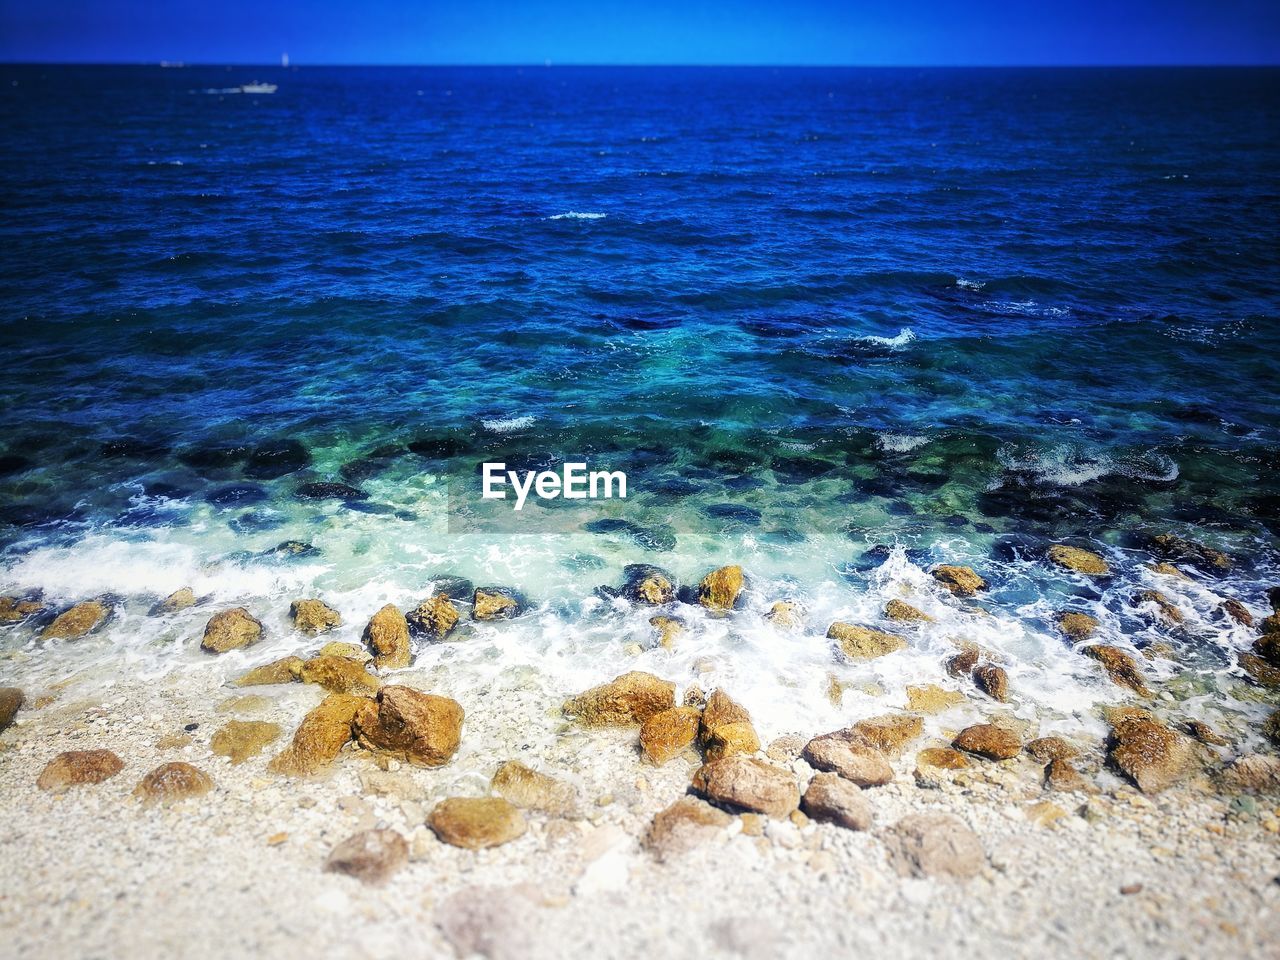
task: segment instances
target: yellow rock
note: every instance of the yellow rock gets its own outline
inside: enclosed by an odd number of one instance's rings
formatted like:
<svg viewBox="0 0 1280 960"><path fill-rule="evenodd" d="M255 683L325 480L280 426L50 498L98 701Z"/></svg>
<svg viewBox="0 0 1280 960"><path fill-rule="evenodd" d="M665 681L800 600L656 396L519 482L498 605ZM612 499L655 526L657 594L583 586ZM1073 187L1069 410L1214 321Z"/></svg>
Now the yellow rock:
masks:
<svg viewBox="0 0 1280 960"><path fill-rule="evenodd" d="M289 614L293 619L295 628L302 632L313 636L333 629L340 625L342 621L340 614L321 600L314 598L292 601Z"/></svg>
<svg viewBox="0 0 1280 960"><path fill-rule="evenodd" d="M555 816L573 816L577 807L577 795L572 785L549 775L533 770L519 761L511 760L500 764L491 781L491 789L516 807L535 810Z"/></svg>
<svg viewBox="0 0 1280 960"><path fill-rule="evenodd" d="M406 618L410 628L434 641L444 639L454 630L460 619L460 615L448 596L441 593L437 593L417 606ZM492 619L478 616L477 619Z"/></svg>
<svg viewBox="0 0 1280 960"><path fill-rule="evenodd" d="M645 721L640 730L639 743L644 760L655 765L662 765L677 756L694 743L697 737L702 714L700 710L690 707L675 707L656 714Z"/></svg>
<svg viewBox="0 0 1280 960"><path fill-rule="evenodd" d="M739 754L752 754L760 750L761 745L753 725L749 721L717 725L704 742L704 754L706 761L710 762Z"/></svg>
<svg viewBox="0 0 1280 960"><path fill-rule="evenodd" d="M258 641L262 633L262 624L243 607L238 607L215 614L207 623L201 645L202 649L215 653L222 653L249 645Z"/></svg>
<svg viewBox="0 0 1280 960"><path fill-rule="evenodd" d="M587 726L633 726L642 724L652 716L675 706L675 684L645 672L633 671L618 677L612 681L593 688L567 701L562 710L568 716Z"/></svg>
<svg viewBox="0 0 1280 960"><path fill-rule="evenodd" d="M987 588L987 582L970 567L956 565L942 564L933 568L931 572L933 577L954 595L964 597L972 597L978 592Z"/></svg>
<svg viewBox="0 0 1280 960"><path fill-rule="evenodd" d="M79 751L67 751L59 754L48 763L37 779L37 785L41 790L60 791L72 786L98 784L114 776L123 769L124 764L116 754L105 748Z"/></svg>
<svg viewBox="0 0 1280 960"><path fill-rule="evenodd" d="M368 672L362 664L354 660L338 656L317 656L303 663L299 672L299 678L302 682L316 684L331 692L356 694L370 697L376 694L381 685L379 680Z"/></svg>
<svg viewBox="0 0 1280 960"><path fill-rule="evenodd" d="M419 766L436 767L447 763L456 752L460 743L464 712L460 704L450 698L424 693L405 686L392 685L384 687L378 692L376 701L365 701L353 717L351 726L362 747L386 753L402 761Z"/></svg>
<svg viewBox="0 0 1280 960"><path fill-rule="evenodd" d="M387 604L373 615L364 631L363 640L373 657L376 667L395 669L408 667L411 657L411 648L407 621L403 614L392 604Z"/></svg>
<svg viewBox="0 0 1280 960"><path fill-rule="evenodd" d="M269 685L292 682L299 679L300 672L304 661L298 656L289 656L249 670L235 681L236 686Z"/></svg>
<svg viewBox="0 0 1280 960"><path fill-rule="evenodd" d="M289 746L267 765L272 771L292 776L302 776L314 774L330 765L346 743L352 739L352 722L357 711L370 702L367 698L352 695L335 693L330 695L303 718Z"/></svg>
<svg viewBox="0 0 1280 960"><path fill-rule="evenodd" d="M707 574L699 585L698 600L701 605L711 610L725 612L733 609L744 586L744 574L741 566L729 565L715 570Z"/></svg>
<svg viewBox="0 0 1280 960"><path fill-rule="evenodd" d="M97 601L86 601L75 605L61 614L43 629L40 635L42 639L59 639L70 640L82 637L101 624L107 617L109 610L105 605Z"/></svg>
<svg viewBox="0 0 1280 960"><path fill-rule="evenodd" d="M923 721L921 717L911 714L891 714L866 719L856 723L850 728L856 735L888 756L898 756L907 744L921 736L923 732Z"/></svg>
<svg viewBox="0 0 1280 960"><path fill-rule="evenodd" d="M258 721L233 721L223 725L212 737L210 746L213 754L230 757L232 764L239 764L261 752L266 746L278 739L282 732L280 725L275 723Z"/></svg>
<svg viewBox="0 0 1280 960"><path fill-rule="evenodd" d="M658 632L660 645L666 649L674 648L676 639L685 631L686 627L684 621L673 617L659 615L650 618L649 622Z"/></svg>
<svg viewBox="0 0 1280 960"><path fill-rule="evenodd" d="M1110 567L1106 560L1098 554L1076 547L1056 543L1047 550L1048 559L1055 565L1072 571L1091 576L1105 576L1110 574Z"/></svg>
<svg viewBox="0 0 1280 960"><path fill-rule="evenodd" d="M527 824L519 809L505 799L498 797L478 798L451 798L444 800L435 807L428 818L428 824L441 840L452 845L475 850L504 844L526 833Z"/></svg>
<svg viewBox="0 0 1280 960"><path fill-rule="evenodd" d="M365 663L372 659L369 653L361 646L351 643L339 641L330 641L322 646L315 656L325 656L340 657Z"/></svg>
<svg viewBox="0 0 1280 960"><path fill-rule="evenodd" d="M780 600L774 602L764 617L777 628L785 630L794 630L803 626L803 612L799 604L792 601Z"/></svg>
<svg viewBox="0 0 1280 960"><path fill-rule="evenodd" d="M480 588L475 590L473 597L473 619L481 621L487 621L512 618L520 612L520 602L508 592L494 588Z"/></svg>
<svg viewBox="0 0 1280 960"><path fill-rule="evenodd" d="M908 642L900 636L852 624L837 621L831 624L827 633L827 638L836 640L843 655L850 659L872 659L906 648Z"/></svg>
<svg viewBox="0 0 1280 960"><path fill-rule="evenodd" d="M942 712L965 702L967 698L962 692L950 690L933 684L907 686L906 688L907 700L907 709L916 713L932 714Z"/></svg>
<svg viewBox="0 0 1280 960"><path fill-rule="evenodd" d="M935 622L934 618L913 606L899 599L891 599L884 608L884 614L888 619L900 622Z"/></svg>
<svg viewBox="0 0 1280 960"><path fill-rule="evenodd" d="M1056 804L1049 801L1042 801L1031 804L1023 809L1028 820L1041 827L1047 827L1067 816L1067 812Z"/></svg>
<svg viewBox="0 0 1280 960"><path fill-rule="evenodd" d="M202 771L188 763L177 761L163 764L150 772L140 781L132 793L146 804L161 803L170 803L189 798L202 796L210 792L214 785L210 777Z"/></svg>

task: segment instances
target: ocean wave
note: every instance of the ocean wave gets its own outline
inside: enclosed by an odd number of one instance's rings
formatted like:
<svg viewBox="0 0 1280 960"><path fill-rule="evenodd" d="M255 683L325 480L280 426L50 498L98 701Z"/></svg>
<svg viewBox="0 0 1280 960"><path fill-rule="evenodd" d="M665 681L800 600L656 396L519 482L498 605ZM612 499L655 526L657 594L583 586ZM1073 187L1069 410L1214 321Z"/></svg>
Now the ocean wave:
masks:
<svg viewBox="0 0 1280 960"><path fill-rule="evenodd" d="M917 339L916 334L909 328L903 327L898 334L892 337L870 335L854 338L860 342L893 349L901 349Z"/></svg>
<svg viewBox="0 0 1280 960"><path fill-rule="evenodd" d="M997 459L1007 471L1019 474L1030 474L1039 480L1057 486L1076 487L1110 476L1118 476L1141 481L1170 482L1177 479L1180 469L1171 457L1156 450L1118 457L1102 453L1092 453L1070 444L1035 449L1015 444L1006 444L997 451Z"/></svg>
<svg viewBox="0 0 1280 960"><path fill-rule="evenodd" d="M959 276L956 281L956 286L962 289L974 291L982 290L986 286L986 282L970 280Z"/></svg>
<svg viewBox="0 0 1280 960"><path fill-rule="evenodd" d="M1021 301L987 301L982 304L984 309L1001 314L1015 316L1024 316L1057 319L1065 318L1071 316L1072 312L1069 307L1047 306L1029 299Z"/></svg>
<svg viewBox="0 0 1280 960"><path fill-rule="evenodd" d="M501 434L509 433L528 428L536 422L536 418L531 415L524 415L515 417L487 419L481 421L482 426L488 431Z"/></svg>
<svg viewBox="0 0 1280 960"><path fill-rule="evenodd" d="M597 220L606 218L608 214L595 212L587 212L569 211L569 212L553 215L547 218L550 220L560 220L564 219L577 220Z"/></svg>
<svg viewBox="0 0 1280 960"><path fill-rule="evenodd" d="M875 443L883 451L895 453L906 453L928 444L931 439L925 436L888 432L884 432L877 435Z"/></svg>

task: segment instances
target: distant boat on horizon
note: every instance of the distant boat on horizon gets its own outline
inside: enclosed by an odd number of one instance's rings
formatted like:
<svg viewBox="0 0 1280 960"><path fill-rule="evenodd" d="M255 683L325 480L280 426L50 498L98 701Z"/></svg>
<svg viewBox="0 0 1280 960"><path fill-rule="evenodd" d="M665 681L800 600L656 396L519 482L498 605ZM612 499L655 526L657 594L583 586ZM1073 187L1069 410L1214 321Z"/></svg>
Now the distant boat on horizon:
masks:
<svg viewBox="0 0 1280 960"><path fill-rule="evenodd" d="M272 94L276 92L278 88L276 84L260 82L254 82L242 85L239 89L241 93L250 94Z"/></svg>

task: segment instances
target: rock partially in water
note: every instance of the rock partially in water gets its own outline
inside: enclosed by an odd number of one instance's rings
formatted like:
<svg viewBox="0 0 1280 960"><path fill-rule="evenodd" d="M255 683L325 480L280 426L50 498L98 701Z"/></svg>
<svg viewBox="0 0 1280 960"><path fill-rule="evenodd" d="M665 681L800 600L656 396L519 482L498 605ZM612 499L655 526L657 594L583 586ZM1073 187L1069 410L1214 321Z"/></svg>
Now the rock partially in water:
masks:
<svg viewBox="0 0 1280 960"><path fill-rule="evenodd" d="M896 757L902 753L907 744L919 738L923 732L923 718L912 714L889 714L866 719L858 722L849 728L850 732L877 749L889 757Z"/></svg>
<svg viewBox="0 0 1280 960"><path fill-rule="evenodd" d="M331 641L326 643L317 651L316 656L321 656L339 657L365 664L371 662L372 658L365 648L356 644L342 641Z"/></svg>
<svg viewBox="0 0 1280 960"><path fill-rule="evenodd" d="M362 638L373 657L375 665L379 668L399 669L409 665L411 658L411 647L407 620L394 604L387 604L376 612L365 627Z"/></svg>
<svg viewBox="0 0 1280 960"><path fill-rule="evenodd" d="M341 625L342 619L338 612L318 598L294 600L290 607L290 614L296 629L308 635L315 636L333 629Z"/></svg>
<svg viewBox="0 0 1280 960"><path fill-rule="evenodd" d="M233 682L238 686L269 685L294 682L299 679L304 660L296 656L289 656L251 669Z"/></svg>
<svg viewBox="0 0 1280 960"><path fill-rule="evenodd" d="M182 587L169 595L153 607L150 612L153 616L172 614L196 605L197 597L191 587Z"/></svg>
<svg viewBox="0 0 1280 960"><path fill-rule="evenodd" d="M368 499L368 494L358 488L344 483L316 481L302 484L296 491L297 498L304 500L320 500L335 499L357 501Z"/></svg>
<svg viewBox="0 0 1280 960"><path fill-rule="evenodd" d="M353 738L352 721L361 708L372 703L367 698L346 694L331 694L305 716L296 731L291 744L268 764L268 769L288 776L307 776L320 772L333 762L345 744Z"/></svg>
<svg viewBox="0 0 1280 960"><path fill-rule="evenodd" d="M885 840L891 862L900 875L927 878L940 877L966 879L977 875L985 863L985 853L978 837L964 822L949 814L923 813L904 816L889 832Z"/></svg>
<svg viewBox="0 0 1280 960"><path fill-rule="evenodd" d="M124 764L114 752L104 749L61 752L47 764L37 779L37 788L48 791L62 791L72 786L98 784L114 776L124 768Z"/></svg>
<svg viewBox="0 0 1280 960"><path fill-rule="evenodd" d="M1053 565L1084 575L1097 577L1110 575L1111 570L1107 561L1100 555L1084 549L1062 544L1054 544L1048 548L1047 557Z"/></svg>
<svg viewBox="0 0 1280 960"><path fill-rule="evenodd" d="M1263 658L1254 654L1242 651L1237 658L1239 666L1244 669L1251 679L1258 684L1269 689L1280 689L1280 667L1273 666Z"/></svg>
<svg viewBox="0 0 1280 960"><path fill-rule="evenodd" d="M387 753L403 761L417 766L434 767L443 765L451 759L460 745L464 711L460 704L449 698L420 692L404 686L385 686L378 692L376 701L365 701L355 714L352 723L353 732L362 747Z"/></svg>
<svg viewBox="0 0 1280 960"><path fill-rule="evenodd" d="M963 693L932 684L906 686L907 709L915 713L930 714L940 713L964 703L967 699Z"/></svg>
<svg viewBox="0 0 1280 960"><path fill-rule="evenodd" d="M760 750L760 743L748 711L730 697L721 689L716 689L709 697L702 712L700 727L698 735L707 761L720 759L738 753L751 754Z"/></svg>
<svg viewBox="0 0 1280 960"><path fill-rule="evenodd" d="M509 760L500 765L491 780L491 789L512 804L523 809L533 810L557 817L569 817L577 815L578 802L577 793L572 785L555 777L536 771L517 760Z"/></svg>
<svg viewBox="0 0 1280 960"><path fill-rule="evenodd" d="M608 683L592 688L564 703L563 708L565 715L587 726L638 726L656 714L675 707L675 684L645 672L633 671L618 677Z"/></svg>
<svg viewBox="0 0 1280 960"><path fill-rule="evenodd" d="M915 623L930 623L935 622L934 618L915 607L897 598L889 600L884 609L885 618L898 622Z"/></svg>
<svg viewBox="0 0 1280 960"><path fill-rule="evenodd" d="M923 788L935 788L943 786L954 771L969 767L969 761L964 754L954 749L943 747L925 748L917 753L914 775L917 785Z"/></svg>
<svg viewBox="0 0 1280 960"><path fill-rule="evenodd" d="M1186 724L1187 733L1195 739L1204 744L1214 746L1227 746L1230 742L1219 735L1204 721L1196 720L1188 720Z"/></svg>
<svg viewBox="0 0 1280 960"><path fill-rule="evenodd" d="M688 707L675 707L656 714L644 722L640 729L639 744L643 758L646 762L659 766L678 756L693 744L697 737L702 714L699 709Z"/></svg>
<svg viewBox="0 0 1280 960"><path fill-rule="evenodd" d="M202 649L214 653L221 653L251 645L260 639L263 625L242 606L217 613L207 622L201 644Z"/></svg>
<svg viewBox="0 0 1280 960"><path fill-rule="evenodd" d="M1274 711L1263 725L1262 730L1264 735L1270 740L1273 745L1280 746L1280 710Z"/></svg>
<svg viewBox="0 0 1280 960"><path fill-rule="evenodd" d="M21 688L11 687L0 688L0 732L6 730L12 723L17 713L25 701L25 696Z"/></svg>
<svg viewBox="0 0 1280 960"><path fill-rule="evenodd" d="M802 754L806 762L817 770L835 773L861 788L883 785L893 781L893 770L883 752L868 742L850 728L821 735L810 740L805 746Z"/></svg>
<svg viewBox="0 0 1280 960"><path fill-rule="evenodd" d="M102 624L109 614L109 608L101 602L95 600L78 603L59 615L41 631L40 639L53 639L72 640L81 638Z"/></svg>
<svg viewBox="0 0 1280 960"><path fill-rule="evenodd" d="M979 689L988 696L1000 702L1009 702L1009 688L1007 671L998 665L990 664L983 664L974 668L972 676Z"/></svg>
<svg viewBox="0 0 1280 960"><path fill-rule="evenodd" d="M380 680L368 672L360 662L344 657L324 655L312 658L301 665L298 676L301 682L315 684L331 692L354 694L367 697L375 697L381 685Z"/></svg>
<svg viewBox="0 0 1280 960"><path fill-rule="evenodd" d="M712 571L705 576L699 585L697 599L700 604L710 610L720 612L728 612L735 608L744 588L745 579L742 567L737 565L729 565Z"/></svg>
<svg viewBox="0 0 1280 960"><path fill-rule="evenodd" d="M687 629L685 621L674 617L659 615L650 618L649 623L658 631L659 643L664 649L674 649L677 638Z"/></svg>
<svg viewBox="0 0 1280 960"><path fill-rule="evenodd" d="M1061 632L1071 640L1077 642L1086 640L1094 634L1099 625L1098 620L1092 616L1084 613L1063 611L1057 615L1056 622Z"/></svg>
<svg viewBox="0 0 1280 960"><path fill-rule="evenodd" d="M778 818L787 816L799 807L800 794L795 778L790 772L745 755L736 755L704 764L693 776L693 789L712 801Z"/></svg>
<svg viewBox="0 0 1280 960"><path fill-rule="evenodd" d="M1199 567L1216 572L1225 572L1233 566L1232 558L1223 552L1194 541L1169 533L1165 533L1151 538L1150 547L1155 554L1165 560L1189 562Z"/></svg>
<svg viewBox="0 0 1280 960"><path fill-rule="evenodd" d="M331 852L325 863L324 871L339 873L353 877L369 886L382 886L397 872L407 864L409 857L409 846L404 837L395 830L387 829L374 829L360 832L339 843Z"/></svg>
<svg viewBox="0 0 1280 960"><path fill-rule="evenodd" d="M838 621L831 624L827 632L827 637L836 641L841 652L847 659L858 660L877 658L905 648L908 644L905 639L896 635L853 624Z"/></svg>
<svg viewBox="0 0 1280 960"><path fill-rule="evenodd" d="M1111 715L1112 732L1108 744L1108 758L1112 766L1133 782L1145 793L1156 793L1166 789L1190 773L1194 758L1191 739L1176 732L1143 711L1131 710L1116 710Z"/></svg>
<svg viewBox="0 0 1280 960"><path fill-rule="evenodd" d="M156 803L167 804L190 798L204 796L212 790L214 785L211 778L193 765L179 761L164 763L148 773L136 786L133 795L148 805Z"/></svg>
<svg viewBox="0 0 1280 960"><path fill-rule="evenodd" d="M1280 758L1270 755L1253 753L1244 755L1235 759L1225 766L1218 774L1218 781L1226 790L1250 793L1273 794L1280 795Z"/></svg>
<svg viewBox="0 0 1280 960"><path fill-rule="evenodd" d="M502 587L483 587L474 590L472 616L476 621L490 621L511 619L523 612L524 604L515 592Z"/></svg>
<svg viewBox="0 0 1280 960"><path fill-rule="evenodd" d="M501 797L451 798L441 801L432 811L427 822L441 840L452 845L473 850L501 845L516 839L526 832L527 824L519 809Z"/></svg>
<svg viewBox="0 0 1280 960"><path fill-rule="evenodd" d="M647 564L631 564L624 567L624 582L620 592L622 596L632 603L648 605L660 605L675 602L679 588L678 583L670 573L658 567Z"/></svg>
<svg viewBox="0 0 1280 960"><path fill-rule="evenodd" d="M779 629L790 631L803 628L804 616L803 610L798 602L787 600L778 600L773 603L764 618Z"/></svg>
<svg viewBox="0 0 1280 960"><path fill-rule="evenodd" d="M455 629L461 617L447 594L437 592L419 605L405 617L411 632L432 641L443 640Z"/></svg>
<svg viewBox="0 0 1280 960"><path fill-rule="evenodd" d="M1192 582L1192 578L1184 572L1174 565L1166 562L1159 562L1146 565L1148 569L1158 574L1175 578L1183 581Z"/></svg>
<svg viewBox="0 0 1280 960"><path fill-rule="evenodd" d="M858 786L836 773L818 773L811 780L802 798L802 808L805 814L815 820L832 823L850 830L861 831L870 829L873 821L873 814L869 803Z"/></svg>
<svg viewBox="0 0 1280 960"><path fill-rule="evenodd" d="M961 731L954 739L953 744L957 749L991 760L1003 760L1013 758L1021 752L1022 744L1017 734L989 722L970 726Z"/></svg>
<svg viewBox="0 0 1280 960"><path fill-rule="evenodd" d="M947 659L945 663L945 669L950 676L958 678L970 676L981 655L980 650L975 646L970 646L963 649L958 653Z"/></svg>
<svg viewBox="0 0 1280 960"><path fill-rule="evenodd" d="M1252 614L1242 602L1234 598L1229 598L1222 603L1220 608L1224 616L1242 625L1250 627L1254 626L1254 619Z"/></svg>
<svg viewBox="0 0 1280 960"><path fill-rule="evenodd" d="M237 765L260 753L264 748L279 738L283 731L278 723L259 721L243 721L231 720L215 732L210 743L211 751L216 755L228 757L233 765Z"/></svg>
<svg viewBox="0 0 1280 960"><path fill-rule="evenodd" d="M1156 618L1170 624L1180 624L1185 620L1182 612L1172 600L1161 592L1154 590L1143 590L1134 595L1133 600L1134 605L1140 608L1149 606L1154 608L1154 614Z"/></svg>
<svg viewBox="0 0 1280 960"><path fill-rule="evenodd" d="M1255 640L1253 647L1254 652L1273 667L1280 667L1280 632L1273 631L1264 633Z"/></svg>
<svg viewBox="0 0 1280 960"><path fill-rule="evenodd" d="M1081 648L1080 652L1100 662L1113 682L1126 687L1143 697L1151 696L1135 660L1124 651L1114 646L1102 644L1092 644Z"/></svg>
<svg viewBox="0 0 1280 960"><path fill-rule="evenodd" d="M36 600L24 599L11 596L0 597L0 623L13 623L18 622L43 610L43 604Z"/></svg>
<svg viewBox="0 0 1280 960"><path fill-rule="evenodd" d="M683 796L665 809L656 814L642 841L643 846L658 860L663 861L685 853L715 836L732 822L732 817L697 797Z"/></svg>
<svg viewBox="0 0 1280 960"><path fill-rule="evenodd" d="M954 595L962 597L973 597L980 591L987 589L988 583L970 567L957 565L941 564L934 567L930 572L935 579Z"/></svg>

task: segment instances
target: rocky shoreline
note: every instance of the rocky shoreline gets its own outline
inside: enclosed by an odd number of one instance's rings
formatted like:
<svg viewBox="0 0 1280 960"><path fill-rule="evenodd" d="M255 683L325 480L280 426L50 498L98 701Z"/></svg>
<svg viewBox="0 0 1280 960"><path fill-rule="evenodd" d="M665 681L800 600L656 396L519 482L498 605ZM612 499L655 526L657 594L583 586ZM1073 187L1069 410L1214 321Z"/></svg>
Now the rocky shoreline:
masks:
<svg viewBox="0 0 1280 960"><path fill-rule="evenodd" d="M906 709L863 718L837 730L800 730L765 739L732 691L635 669L553 702L508 669L490 689L471 689L415 662L422 645L446 641L462 622L517 619L529 605L518 592L447 577L413 610L386 605L371 615L357 643L323 640L344 618L319 597L292 600L289 620L316 648L253 666L226 683L198 673L112 680L104 695L77 702L75 678L32 697L16 686L0 690L0 780L6 791L2 845L14 864L0 907L29 955L205 954L208 946L181 939L184 927L255 937L245 949L355 954L330 901L360 903L359 937L392 946L422 941L463 956L629 956L681 943L714 955L771 956L862 946L888 955L1080 953L1161 956L1192 943L1196 955L1261 955L1280 933L1280 711L1273 710L1280 665L1280 588L1265 618L1228 596L1221 612L1258 633L1238 662L1273 709L1256 731L1220 731L1191 715L1128 651L1098 640L1093 616L1064 608L1055 621L1064 641L1095 662L1125 702L1104 709L1105 740L1057 735L1010 711L1010 676L998 653L957 637L940 681L906 687ZM654 611L652 644L671 650L690 627L684 605L732 619L751 583L742 566L719 567L686 588L657 566L631 565L622 584L599 592ZM802 603L785 596L763 601L780 642L826 642L834 660L854 664L895 655L933 618L905 597L887 602L880 622L809 624ZM101 627L112 615L105 597L50 611L37 596L0 598L0 617L51 641L73 641ZM246 607L221 607L207 619L200 645L211 659L261 643L264 624ZM169 941L121 922L142 908L130 891L207 883L217 898L202 915L184 897L166 897L151 920ZM964 605L988 588L981 573L944 563L930 570L939 590ZM1046 560L1074 577L1107 577L1105 558L1065 543L1050 549ZM103 927L64 923L56 903L95 881L81 894ZM1132 598L1152 619L1176 626L1179 608L1152 589ZM155 604L151 614L165 617L202 603L188 587ZM311 923L290 916L238 871L262 875ZM954 728L933 718L968 705L981 720ZM1229 558L1198 547L1200 564L1229 563ZM1186 575L1158 557L1166 576ZM105 892L129 903L119 912Z"/></svg>

